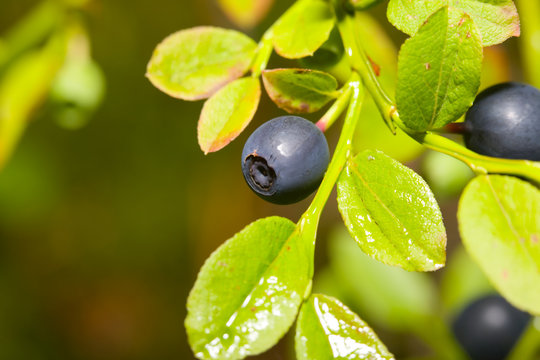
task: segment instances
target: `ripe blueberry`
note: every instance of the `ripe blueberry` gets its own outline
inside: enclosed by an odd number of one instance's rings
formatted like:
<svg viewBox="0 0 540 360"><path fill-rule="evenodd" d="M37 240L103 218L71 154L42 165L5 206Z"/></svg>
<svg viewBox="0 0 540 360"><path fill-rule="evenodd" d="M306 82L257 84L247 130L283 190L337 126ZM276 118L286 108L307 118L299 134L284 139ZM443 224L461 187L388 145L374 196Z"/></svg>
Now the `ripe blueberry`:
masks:
<svg viewBox="0 0 540 360"><path fill-rule="evenodd" d="M242 170L245 180L254 192L263 199L278 204L290 204L304 199L318 187L323 177L329 162L329 151L326 139L320 129L311 122L303 118L295 116L282 116L268 121L255 130L246 142L242 154Z"/></svg>
<svg viewBox="0 0 540 360"><path fill-rule="evenodd" d="M466 114L464 139L467 147L478 153L490 156L515 159L526 159L540 161L540 91L534 87L520 83L510 82L496 85L481 92L475 100L473 105Z"/></svg>
<svg viewBox="0 0 540 360"><path fill-rule="evenodd" d="M490 295L479 299L468 305L458 316L455 320L452 327L454 333L457 339L471 358L473 360L502 360L507 356L521 335L530 319L530 315L515 308L511 305L502 297L498 295Z"/></svg>

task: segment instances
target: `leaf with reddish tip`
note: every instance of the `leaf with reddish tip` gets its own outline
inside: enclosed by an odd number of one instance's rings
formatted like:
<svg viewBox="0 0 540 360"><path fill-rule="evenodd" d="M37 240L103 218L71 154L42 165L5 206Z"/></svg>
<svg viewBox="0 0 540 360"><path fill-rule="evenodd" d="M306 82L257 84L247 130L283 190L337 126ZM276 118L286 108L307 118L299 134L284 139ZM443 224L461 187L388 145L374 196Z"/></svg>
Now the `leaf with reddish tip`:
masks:
<svg viewBox="0 0 540 360"><path fill-rule="evenodd" d="M249 68L257 46L253 40L240 32L213 27L197 27L179 31L167 37L157 46L147 67L147 76L153 85L170 96L186 100L197 100L207 98L229 82L242 76Z"/></svg>
<svg viewBox="0 0 540 360"><path fill-rule="evenodd" d="M426 20L435 12L443 6L449 6L457 10L465 12L471 17L481 34L483 46L489 46L504 42L508 38L520 35L520 25L519 16L515 5L512 0L398 0L389 0L387 16L390 22L397 28L411 36L415 34Z"/></svg>
<svg viewBox="0 0 540 360"><path fill-rule="evenodd" d="M311 113L319 110L337 95L337 80L332 76L324 72L306 69L275 69L263 71L263 79L265 88L269 96L277 106L285 110L290 113Z"/></svg>
<svg viewBox="0 0 540 360"><path fill-rule="evenodd" d="M251 28L257 25L267 14L274 2L274 0L218 0L218 3L221 7L229 19L237 25L243 28Z"/></svg>
<svg viewBox="0 0 540 360"><path fill-rule="evenodd" d="M226 146L240 134L249 123L253 117L257 109L259 103L261 92L259 80L256 78L248 77L233 81L220 90L205 102L200 117L198 125L198 138L199 144L204 153L214 152L219 150Z"/></svg>
<svg viewBox="0 0 540 360"><path fill-rule="evenodd" d="M328 39L334 25L335 19L332 7L328 2L321 0L300 0L293 5L278 21L273 29L273 41L276 52L281 56L286 58L295 59L310 56Z"/></svg>

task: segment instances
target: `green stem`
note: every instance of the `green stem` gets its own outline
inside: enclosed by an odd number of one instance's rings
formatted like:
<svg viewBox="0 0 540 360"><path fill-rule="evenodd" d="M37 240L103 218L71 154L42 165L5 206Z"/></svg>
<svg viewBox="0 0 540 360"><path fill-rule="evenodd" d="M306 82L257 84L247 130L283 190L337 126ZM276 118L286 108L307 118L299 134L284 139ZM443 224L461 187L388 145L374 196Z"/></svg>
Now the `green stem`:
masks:
<svg viewBox="0 0 540 360"><path fill-rule="evenodd" d="M387 95L382 88L367 56L353 35L357 33L354 28L353 19L349 16L344 16L338 23L338 27L345 47L345 51L350 61L352 68L358 72L365 86L374 99L377 106L385 122L394 135L396 132L392 119L392 115L395 110L395 106L392 101Z"/></svg>
<svg viewBox="0 0 540 360"><path fill-rule="evenodd" d="M327 111L315 125L324 133L339 117L343 112L345 108L349 103L349 101L352 91L352 89L348 82L340 95L330 108Z"/></svg>
<svg viewBox="0 0 540 360"><path fill-rule="evenodd" d="M519 160L495 158L482 155L476 153L443 136L430 132L416 134L410 133L409 135L428 148L444 153L462 161L468 165L475 173L480 174L492 173L503 174L510 174L527 178L540 185L540 162L536 162L527 160Z"/></svg>
<svg viewBox="0 0 540 360"><path fill-rule="evenodd" d="M517 2L517 4L519 10L522 34L522 49L524 66L528 81L533 85L540 88L540 68L538 64L540 60L540 2L533 0L521 0Z"/></svg>
<svg viewBox="0 0 540 360"><path fill-rule="evenodd" d="M340 137L333 156L323 180L312 202L303 217L319 217L334 186L347 160L352 155L352 141L356 125L359 118L363 97L363 87L357 74L354 72L348 85L352 92L348 110L344 122Z"/></svg>
<svg viewBox="0 0 540 360"><path fill-rule="evenodd" d="M254 59L251 67L252 77L259 77L266 68L268 64L270 58L273 51L273 44L272 40L273 32L271 26L265 33L260 41L258 46L257 53Z"/></svg>
<svg viewBox="0 0 540 360"><path fill-rule="evenodd" d="M353 68L359 73L366 87L372 96L387 124L392 123L396 125L411 137L426 147L449 155L464 162L474 171L479 174L492 173L507 174L524 177L540 185L540 162L525 160L515 160L490 157L478 154L442 136L429 131L419 133L411 130L401 121L395 105L386 94L380 84L369 62L361 49L353 37L354 31L351 17L345 16L338 24Z"/></svg>
<svg viewBox="0 0 540 360"><path fill-rule="evenodd" d="M525 331L521 336L518 342L514 347L507 360L533 360L538 359L538 355L540 351L540 316L531 320L529 325Z"/></svg>

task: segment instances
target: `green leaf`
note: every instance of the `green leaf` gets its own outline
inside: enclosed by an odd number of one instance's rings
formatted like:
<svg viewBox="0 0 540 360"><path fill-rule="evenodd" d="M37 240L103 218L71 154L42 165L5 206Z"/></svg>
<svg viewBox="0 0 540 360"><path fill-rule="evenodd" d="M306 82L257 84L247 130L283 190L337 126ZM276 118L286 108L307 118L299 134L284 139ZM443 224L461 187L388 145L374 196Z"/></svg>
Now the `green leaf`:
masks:
<svg viewBox="0 0 540 360"><path fill-rule="evenodd" d="M505 176L479 176L469 183L461 197L458 212L458 219L463 242L468 252L481 268L498 291L515 306L540 316L540 191L531 184L516 178Z"/></svg>
<svg viewBox="0 0 540 360"><path fill-rule="evenodd" d="M338 84L336 79L332 76L324 72L306 69L275 69L263 71L263 79L266 91L276 105L290 113L310 113L318 111L331 100L336 97Z"/></svg>
<svg viewBox="0 0 540 360"><path fill-rule="evenodd" d="M207 98L229 82L242 76L249 68L257 46L254 41L240 32L213 27L197 27L176 32L166 38L157 46L147 67L147 76L154 86L171 96L186 100L197 100Z"/></svg>
<svg viewBox="0 0 540 360"><path fill-rule="evenodd" d="M338 181L338 206L345 223L351 234L365 253L386 264L400 267L409 271L432 271L443 267L445 262L446 235L439 207L431 191L422 178L413 171L379 151L365 150L349 161Z"/></svg>
<svg viewBox="0 0 540 360"><path fill-rule="evenodd" d="M270 9L274 2L274 0L218 0L218 3L231 21L243 28L251 28L255 26L263 19Z"/></svg>
<svg viewBox="0 0 540 360"><path fill-rule="evenodd" d="M203 266L188 299L188 315L185 323L191 347L198 359L239 359L265 351L272 346L284 335L295 320L299 307L310 289L313 266L314 234L309 226L296 226L286 218L270 217L252 223L225 243L209 257Z"/></svg>
<svg viewBox="0 0 540 360"><path fill-rule="evenodd" d="M295 3L278 21L273 29L273 41L276 52L281 56L286 58L295 59L313 55L316 50L327 40L334 25L335 20L332 8L328 2L321 0L300 0Z"/></svg>
<svg viewBox="0 0 540 360"><path fill-rule="evenodd" d="M437 301L437 287L427 273L409 272L400 268L388 266L374 260L362 252L344 228L340 227L331 233L328 252L334 282L344 292L343 297L358 311L360 315L371 323L398 331L411 331L418 327L421 327L437 313L436 307Z"/></svg>
<svg viewBox="0 0 540 360"><path fill-rule="evenodd" d="M483 46L489 46L504 42L507 39L512 36L520 36L519 18L517 10L512 0L395 0L390 0L388 7L387 15L390 22L397 28L411 36L415 34L429 16L442 7L447 5L467 13L472 19L478 28L482 38Z"/></svg>
<svg viewBox="0 0 540 360"><path fill-rule="evenodd" d="M297 360L356 359L395 359L370 327L357 315L336 299L325 295L313 294L302 306L298 320L295 339Z"/></svg>
<svg viewBox="0 0 540 360"><path fill-rule="evenodd" d="M261 94L260 83L257 78L248 77L233 81L221 89L205 102L199 119L198 128L198 141L201 148L205 154L217 151L223 148L233 140L242 132L252 119L257 109Z"/></svg>
<svg viewBox="0 0 540 360"><path fill-rule="evenodd" d="M0 85L0 169L4 166L11 155L24 131L32 113L45 99L56 74L60 68L65 57L66 41L64 34L52 36L43 49L28 53L16 61L3 75Z"/></svg>
<svg viewBox="0 0 540 360"><path fill-rule="evenodd" d="M401 117L406 126L413 130L422 131L441 127L458 119L472 104L480 84L482 57L482 50L481 39L473 22L468 15L454 11L449 12L447 7L443 7L429 18L420 29L416 35L406 41L401 49L398 62L398 81L396 93L397 107Z"/></svg>

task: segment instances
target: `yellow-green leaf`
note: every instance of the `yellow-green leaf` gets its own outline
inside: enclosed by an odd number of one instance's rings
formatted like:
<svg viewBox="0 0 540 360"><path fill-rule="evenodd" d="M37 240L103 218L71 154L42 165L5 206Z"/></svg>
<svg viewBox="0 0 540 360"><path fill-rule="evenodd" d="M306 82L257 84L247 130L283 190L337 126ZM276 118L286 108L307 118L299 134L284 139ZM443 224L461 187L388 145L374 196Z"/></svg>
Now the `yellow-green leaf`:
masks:
<svg viewBox="0 0 540 360"><path fill-rule="evenodd" d="M351 234L365 253L386 264L400 267L409 271L434 271L444 266L446 254L446 234L439 207L431 191L423 179L413 171L379 151L365 150L349 161L338 181L338 206L345 223Z"/></svg>
<svg viewBox="0 0 540 360"><path fill-rule="evenodd" d="M504 42L508 37L520 35L520 25L518 13L515 5L512 0L390 0L387 15L390 22L397 28L410 35L414 35L426 20L430 16L439 9L444 6L449 6L467 13L471 17L478 28L481 35L483 46L489 46Z"/></svg>
<svg viewBox="0 0 540 360"><path fill-rule="evenodd" d="M240 359L263 352L274 345L286 332L295 320L299 307L310 289L313 270L314 230L317 226L296 226L286 218L270 217L252 223L225 243L206 261L188 298L188 315L185 322L190 345L197 358L226 360L231 359Z"/></svg>
<svg viewBox="0 0 540 360"><path fill-rule="evenodd" d="M479 265L498 291L515 306L540 316L540 191L534 186L522 180L513 177L493 175L494 176L480 176L469 183L461 197L458 212L460 231L465 247L470 255Z"/></svg>
<svg viewBox="0 0 540 360"><path fill-rule="evenodd" d="M218 3L221 7L229 19L242 28L251 28L255 26L263 19L270 9L274 2L274 0L218 0Z"/></svg>
<svg viewBox="0 0 540 360"><path fill-rule="evenodd" d="M171 96L186 100L197 100L207 98L229 82L242 76L249 68L257 46L255 42L245 35L237 31L205 26L188 29L179 31L167 37L157 46L147 67L147 76L154 86Z"/></svg>
<svg viewBox="0 0 540 360"><path fill-rule="evenodd" d="M331 6L328 2L321 0L300 0L295 3L280 19L273 28L273 41L276 52L283 57L293 59L311 56L328 38L335 22L333 10Z"/></svg>
<svg viewBox="0 0 540 360"><path fill-rule="evenodd" d="M261 94L260 83L257 78L248 77L236 80L230 83L216 93L209 99L204 104L200 117L198 125L198 138L199 144L204 153L214 152L220 150L232 141L242 132L252 119L257 109Z"/></svg>
<svg viewBox="0 0 540 360"><path fill-rule="evenodd" d="M394 358L372 329L357 315L335 298L319 294L313 294L302 306L297 323L295 342L297 360L319 360L338 359L363 360L367 359L390 360Z"/></svg>
<svg viewBox="0 0 540 360"><path fill-rule="evenodd" d="M272 69L263 72L263 79L266 91L276 105L290 113L311 113L319 110L337 95L337 80L332 76L326 73L320 71L305 69Z"/></svg>
<svg viewBox="0 0 540 360"><path fill-rule="evenodd" d="M29 53L22 57L9 68L3 75L0 85L0 169L5 165L25 129L32 111L42 103L45 99L57 72L61 67L65 54L66 39L63 34L53 37L43 49Z"/></svg>

